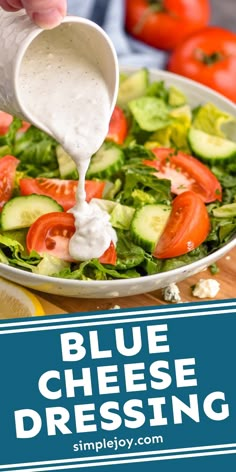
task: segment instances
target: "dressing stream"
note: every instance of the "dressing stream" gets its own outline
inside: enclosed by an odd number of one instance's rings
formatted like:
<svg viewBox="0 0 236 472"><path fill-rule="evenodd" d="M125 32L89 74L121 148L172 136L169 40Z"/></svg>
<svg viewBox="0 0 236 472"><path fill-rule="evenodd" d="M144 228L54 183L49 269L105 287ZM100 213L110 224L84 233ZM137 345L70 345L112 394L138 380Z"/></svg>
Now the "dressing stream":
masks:
<svg viewBox="0 0 236 472"><path fill-rule="evenodd" d="M73 259L82 261L87 259L100 257L110 245L111 241L116 242L116 234L109 221L109 215L95 204L86 202L85 183L85 176L92 156L101 146L107 134L111 112L111 100L107 85L86 39L78 36L78 29L74 29L70 23L66 23L53 30L43 32L32 42L23 59L20 71L19 80L20 99L30 113L34 117L48 129L50 133L73 159L77 165L79 176L76 205L70 211L75 217L76 232L70 240L69 251Z"/></svg>

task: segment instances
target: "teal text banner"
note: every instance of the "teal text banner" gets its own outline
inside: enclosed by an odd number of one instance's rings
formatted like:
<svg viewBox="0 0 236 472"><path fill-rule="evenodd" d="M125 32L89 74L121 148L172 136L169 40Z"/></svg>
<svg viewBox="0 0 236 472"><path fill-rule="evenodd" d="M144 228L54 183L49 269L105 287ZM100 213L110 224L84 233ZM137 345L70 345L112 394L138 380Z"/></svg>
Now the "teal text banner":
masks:
<svg viewBox="0 0 236 472"><path fill-rule="evenodd" d="M236 300L214 302L99 312L24 319L0 322L0 471L33 471L90 470L99 466L101 470L126 472L132 470L143 470L146 466L151 471L162 470L160 472L196 470L202 467L228 466L234 471L236 463L236 384L235 377L236 341Z"/></svg>

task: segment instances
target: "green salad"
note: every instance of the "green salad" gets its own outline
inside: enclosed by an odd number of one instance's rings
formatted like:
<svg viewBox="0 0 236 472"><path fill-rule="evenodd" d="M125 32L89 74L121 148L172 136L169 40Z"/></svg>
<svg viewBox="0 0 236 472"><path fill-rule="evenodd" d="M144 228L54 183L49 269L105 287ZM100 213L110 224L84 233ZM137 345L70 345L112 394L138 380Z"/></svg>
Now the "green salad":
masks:
<svg viewBox="0 0 236 472"><path fill-rule="evenodd" d="M112 226L116 231L118 240L116 246L112 244L100 258L80 262L71 259L68 248L69 241L75 230L73 216L68 210L74 205L79 176L73 161L57 142L40 130L0 111L0 262L32 273L70 279L89 280L102 280L135 278L171 270L196 261L215 251L230 240L236 232L236 139L236 117L219 109L212 103L203 103L195 109L191 108L183 92L174 87L167 87L163 81L150 82L147 69L141 69L131 75L121 75L118 101L111 119L108 135L103 145L92 158L86 177L86 189L87 201L92 201L109 213Z"/></svg>

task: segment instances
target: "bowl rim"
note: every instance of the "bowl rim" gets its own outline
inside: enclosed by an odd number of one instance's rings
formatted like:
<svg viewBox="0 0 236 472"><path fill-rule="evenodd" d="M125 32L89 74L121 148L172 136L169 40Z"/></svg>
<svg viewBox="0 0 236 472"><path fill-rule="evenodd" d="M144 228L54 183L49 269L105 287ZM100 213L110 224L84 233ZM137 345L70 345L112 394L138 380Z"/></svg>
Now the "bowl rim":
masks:
<svg viewBox="0 0 236 472"><path fill-rule="evenodd" d="M190 270L193 271L199 269L203 266L209 267L215 260L215 255L219 259L222 257L236 246L236 235L235 238L224 245L219 249L204 257L194 262L180 266L178 268L150 275L124 279L96 280L91 280L69 279L37 274L0 263L0 276L1 274L1 268L4 267L4 271L10 271L11 273L19 276L23 273L25 278L29 278L32 282L36 281L44 283L58 283L78 287L79 285L92 287L94 284L97 288L108 284L112 286L118 283L122 286L134 283L140 283L145 279L146 282L160 279L168 274L170 277L179 275Z"/></svg>
<svg viewBox="0 0 236 472"><path fill-rule="evenodd" d="M200 259L191 263L183 265L178 268L150 275L124 279L98 280L90 280L68 279L32 273L19 268L19 269L0 262L0 275L6 278L7 276L7 272L12 275L19 276L23 275L25 280L29 279L29 282L36 283L62 284L66 287L68 286L76 288L83 287L93 288L94 286L98 288L108 284L112 288L117 284L122 287L135 284L139 284L151 282L161 280L161 278L172 277L180 275L190 271L193 272L199 270L203 267L209 267L214 261L219 259L222 257L236 246L236 233L232 239L215 251ZM173 73L168 71L159 69L134 66L132 67L128 67L120 65L120 71L129 74L133 73L141 69L147 69L150 74L158 75L162 78L177 80L180 84L188 84L197 91L203 91L212 96L213 99L218 98L226 104L234 108L236 114L236 105L226 97L210 88L195 81Z"/></svg>

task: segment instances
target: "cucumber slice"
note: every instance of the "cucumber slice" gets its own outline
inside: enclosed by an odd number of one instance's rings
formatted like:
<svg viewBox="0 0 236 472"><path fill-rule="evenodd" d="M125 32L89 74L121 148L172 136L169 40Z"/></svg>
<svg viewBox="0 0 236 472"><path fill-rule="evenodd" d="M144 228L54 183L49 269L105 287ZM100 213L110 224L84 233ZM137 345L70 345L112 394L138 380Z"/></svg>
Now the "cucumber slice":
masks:
<svg viewBox="0 0 236 472"><path fill-rule="evenodd" d="M139 245L149 252L153 252L160 237L164 229L170 215L171 207L163 204L149 204L144 206L141 208L137 209L131 222L130 228L132 239L137 245Z"/></svg>
<svg viewBox="0 0 236 472"><path fill-rule="evenodd" d="M75 162L73 160L69 154L65 152L65 150L61 147L63 146L58 145L56 149L56 153L59 169L61 179L70 179L74 180L78 179L78 173Z"/></svg>
<svg viewBox="0 0 236 472"><path fill-rule="evenodd" d="M141 69L122 81L120 84L117 102L119 106L124 106L130 101L145 95L149 81L147 69Z"/></svg>
<svg viewBox="0 0 236 472"><path fill-rule="evenodd" d="M42 195L38 195L35 194L27 196L19 196L12 199L5 204L2 210L1 217L1 228L4 230L10 230L24 228L29 227L39 217L44 214L54 212L63 212L63 209L56 201L49 197Z"/></svg>
<svg viewBox="0 0 236 472"><path fill-rule="evenodd" d="M232 141L225 139L221 137L208 134L200 130L195 128L191 128L188 135L189 143L191 148L195 155L204 160L212 164L223 163L230 160L235 158L236 154L236 143Z"/></svg>
<svg viewBox="0 0 236 472"><path fill-rule="evenodd" d="M93 156L89 167L86 176L87 178L91 178L95 177L100 178L109 178L121 168L124 162L124 154L122 150L117 146L111 143L104 143L97 153Z"/></svg>

